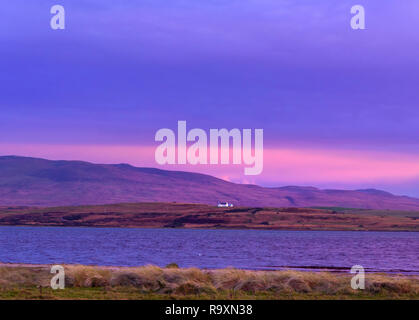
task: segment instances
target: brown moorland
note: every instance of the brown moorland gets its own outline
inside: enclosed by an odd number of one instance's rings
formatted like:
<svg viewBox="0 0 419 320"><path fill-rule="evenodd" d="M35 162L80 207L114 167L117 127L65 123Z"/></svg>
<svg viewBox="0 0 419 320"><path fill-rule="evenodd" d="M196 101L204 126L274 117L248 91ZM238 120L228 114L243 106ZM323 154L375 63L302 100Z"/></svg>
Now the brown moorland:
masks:
<svg viewBox="0 0 419 320"><path fill-rule="evenodd" d="M0 225L51 226L96 227L128 227L151 228L172 228L247 229L284 230L348 230L371 231L419 231L419 212L415 212L380 210L367 210L336 208L270 208L246 207L222 208L201 204L153 203L123 203L121 204L59 207L0 207Z"/></svg>

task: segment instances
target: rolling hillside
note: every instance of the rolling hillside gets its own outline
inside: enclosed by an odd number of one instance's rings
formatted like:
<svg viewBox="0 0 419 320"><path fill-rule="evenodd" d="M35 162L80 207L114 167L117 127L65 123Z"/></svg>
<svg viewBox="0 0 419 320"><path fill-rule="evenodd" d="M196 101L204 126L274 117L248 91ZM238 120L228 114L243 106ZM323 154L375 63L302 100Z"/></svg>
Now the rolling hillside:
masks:
<svg viewBox="0 0 419 320"><path fill-rule="evenodd" d="M189 172L169 171L152 168L140 168L125 164L104 165L78 161L54 161L42 159L12 156L1 156L0 161L0 206L51 206L118 203L127 202L170 202L215 204L219 201L229 201L238 206L259 207L340 207L374 209L419 210L419 199L403 196L396 196L386 192L374 189L360 190L322 190L312 187L289 187L267 188L254 185L235 184L207 175Z"/></svg>

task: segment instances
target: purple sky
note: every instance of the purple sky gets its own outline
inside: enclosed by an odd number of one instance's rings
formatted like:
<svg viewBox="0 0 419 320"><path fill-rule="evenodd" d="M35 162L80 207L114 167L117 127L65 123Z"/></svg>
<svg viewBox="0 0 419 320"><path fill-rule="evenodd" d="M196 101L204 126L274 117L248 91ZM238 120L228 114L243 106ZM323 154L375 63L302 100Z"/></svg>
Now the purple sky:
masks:
<svg viewBox="0 0 419 320"><path fill-rule="evenodd" d="M162 127L175 128L178 120L186 120L191 127L208 128L263 128L266 148L283 152L266 152L269 171L251 182L267 185L298 184L346 188L375 187L401 193L419 196L419 168L414 165L419 158L419 31L419 2L415 0L395 1L369 0L365 1L329 0L142 0L135 1L85 0L13 0L0 3L0 148L0 154L16 154L106 162L118 161L153 167L152 153L145 155L122 152L119 159L107 158L106 146L124 146L155 147L154 133ZM339 164L340 171L325 171L318 175L308 175L306 180L298 176L299 168L292 165L293 161L285 162L281 168L273 166L281 161L284 149L294 151L293 156L321 153L331 166ZM50 6L60 4L66 8L66 30L54 31L49 27ZM350 8L357 3L365 6L367 30L355 31L350 28ZM236 181L245 181L220 169L210 173ZM349 180L348 167L361 162L359 170ZM320 166L306 162L305 169L318 172ZM96 146L98 154L80 151L87 146ZM380 174L368 175L369 167L380 168ZM344 161L347 157L355 159L351 165ZM72 152L63 153L67 145ZM197 167L190 170L206 171Z"/></svg>

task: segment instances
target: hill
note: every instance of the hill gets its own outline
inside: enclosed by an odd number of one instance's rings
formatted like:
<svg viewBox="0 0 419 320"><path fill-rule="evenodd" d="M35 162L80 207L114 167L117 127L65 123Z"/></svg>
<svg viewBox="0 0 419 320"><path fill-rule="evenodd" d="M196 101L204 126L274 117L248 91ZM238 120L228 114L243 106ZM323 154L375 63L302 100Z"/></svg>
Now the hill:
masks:
<svg viewBox="0 0 419 320"><path fill-rule="evenodd" d="M34 158L11 156L1 156L0 161L0 206L63 206L93 204L106 204L128 202L168 202L197 203L214 205L219 201L229 201L238 206L259 207L339 207L372 209L419 210L419 199L403 196L397 196L383 191L371 189L361 190L323 190L312 187L299 187L295 186L272 188L250 185L232 183L207 175L196 173L135 167L127 164L96 164L79 161L56 161Z"/></svg>

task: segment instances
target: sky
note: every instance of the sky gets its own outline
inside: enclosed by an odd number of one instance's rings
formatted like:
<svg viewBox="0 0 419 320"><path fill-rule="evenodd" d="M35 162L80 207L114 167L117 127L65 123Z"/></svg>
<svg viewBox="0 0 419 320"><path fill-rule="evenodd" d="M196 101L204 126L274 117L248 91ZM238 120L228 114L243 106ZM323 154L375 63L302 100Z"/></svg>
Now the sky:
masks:
<svg viewBox="0 0 419 320"><path fill-rule="evenodd" d="M268 186L297 185L349 189L374 188L419 197L419 31L419 2L415 0L339 0L133 0L129 1L93 0L14 0L0 3L0 155L17 155L108 163L129 163L133 165L208 173L230 181ZM159 166L154 159L154 152L159 143L154 141L155 133L162 128L176 129L178 120L187 120L188 129L233 128L264 129L264 171L259 176L244 176L242 167L231 165L193 165ZM66 30L50 29L50 7L56 4L64 5L66 15ZM366 30L354 30L350 28L351 6L362 3L366 12Z"/></svg>

